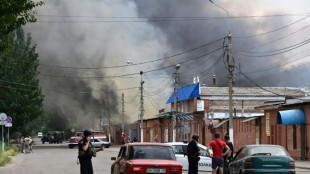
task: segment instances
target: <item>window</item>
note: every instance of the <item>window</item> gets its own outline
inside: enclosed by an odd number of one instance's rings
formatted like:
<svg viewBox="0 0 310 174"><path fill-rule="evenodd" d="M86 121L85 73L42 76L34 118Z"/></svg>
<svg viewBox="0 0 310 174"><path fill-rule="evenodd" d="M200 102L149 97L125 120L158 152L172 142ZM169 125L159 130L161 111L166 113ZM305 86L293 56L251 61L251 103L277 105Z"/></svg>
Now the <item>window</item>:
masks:
<svg viewBox="0 0 310 174"><path fill-rule="evenodd" d="M297 140L296 129L296 125L293 125L293 149L297 149Z"/></svg>
<svg viewBox="0 0 310 174"><path fill-rule="evenodd" d="M202 152L200 156L209 156L206 150L202 148L199 147L199 150Z"/></svg>
<svg viewBox="0 0 310 174"><path fill-rule="evenodd" d="M177 154L184 154L183 145L173 145L173 149L176 155Z"/></svg>
<svg viewBox="0 0 310 174"><path fill-rule="evenodd" d="M158 146L142 145L139 145L135 146L131 146L130 148L129 155L129 159L160 159L171 160L175 160L175 154L173 153L173 149L169 146Z"/></svg>

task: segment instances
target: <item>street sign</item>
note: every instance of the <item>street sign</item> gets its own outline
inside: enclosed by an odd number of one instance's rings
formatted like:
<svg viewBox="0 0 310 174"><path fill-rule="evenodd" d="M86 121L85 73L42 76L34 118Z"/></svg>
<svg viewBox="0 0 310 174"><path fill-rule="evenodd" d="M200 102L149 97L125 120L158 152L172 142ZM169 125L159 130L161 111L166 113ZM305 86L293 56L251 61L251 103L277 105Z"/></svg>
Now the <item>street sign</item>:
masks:
<svg viewBox="0 0 310 174"><path fill-rule="evenodd" d="M7 124L6 117L7 119L7 115L4 113L1 113L0 116L0 125L6 125Z"/></svg>
<svg viewBox="0 0 310 174"><path fill-rule="evenodd" d="M4 126L7 127L12 127L12 123L8 123Z"/></svg>
<svg viewBox="0 0 310 174"><path fill-rule="evenodd" d="M12 118L11 117L7 117L6 119L7 123L11 123L12 122Z"/></svg>

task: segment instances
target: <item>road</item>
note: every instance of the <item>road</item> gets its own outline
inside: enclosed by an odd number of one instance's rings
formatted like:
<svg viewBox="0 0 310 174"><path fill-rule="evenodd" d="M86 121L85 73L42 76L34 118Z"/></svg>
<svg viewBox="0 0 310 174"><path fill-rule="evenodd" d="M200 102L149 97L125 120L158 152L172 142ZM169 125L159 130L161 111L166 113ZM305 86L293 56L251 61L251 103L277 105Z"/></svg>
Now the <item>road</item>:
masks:
<svg viewBox="0 0 310 174"><path fill-rule="evenodd" d="M45 148L38 147L34 147L33 153L27 154L20 154L12 158L12 162L5 167L0 167L0 173L3 174L56 174L75 174L79 173L79 165L75 162L77 162L77 156L78 152L77 148L71 149L65 147L67 146L52 145L46 144ZM110 167L112 163L111 158L113 156L117 156L119 148L117 147L112 147L104 149L106 151L98 152L96 157L92 159L93 163L94 173L100 174L106 174L110 173Z"/></svg>
<svg viewBox="0 0 310 174"><path fill-rule="evenodd" d="M34 148L33 153L27 154L19 154L15 157L13 157L11 163L4 167L0 167L0 173L3 174L56 174L75 174L79 173L79 165L75 162L77 162L77 148L71 149L67 148L66 144L60 145L55 145L47 144L43 145L39 143ZM97 153L97 157L93 158L93 163L94 173L99 174L110 174L110 167L112 163L111 158L117 156L118 151L120 147L112 147L114 146L105 149L105 151L99 152ZM297 174L309 174L310 170L296 168Z"/></svg>

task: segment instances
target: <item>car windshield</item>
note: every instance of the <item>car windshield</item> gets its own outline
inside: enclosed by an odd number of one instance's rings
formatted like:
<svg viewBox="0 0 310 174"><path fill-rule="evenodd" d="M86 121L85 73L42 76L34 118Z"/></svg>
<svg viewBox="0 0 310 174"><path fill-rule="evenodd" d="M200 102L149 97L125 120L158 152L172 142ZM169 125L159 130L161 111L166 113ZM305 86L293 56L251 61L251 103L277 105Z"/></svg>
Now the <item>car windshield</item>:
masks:
<svg viewBox="0 0 310 174"><path fill-rule="evenodd" d="M286 151L281 147L275 146L259 146L251 148L249 156L250 154L250 156L257 155L269 155L282 156L286 156L288 155Z"/></svg>
<svg viewBox="0 0 310 174"><path fill-rule="evenodd" d="M130 148L129 155L129 159L160 159L171 160L175 160L175 156L172 148L168 146L161 146L155 145L153 146L149 145L145 146L141 145L136 145L138 146L131 146Z"/></svg>

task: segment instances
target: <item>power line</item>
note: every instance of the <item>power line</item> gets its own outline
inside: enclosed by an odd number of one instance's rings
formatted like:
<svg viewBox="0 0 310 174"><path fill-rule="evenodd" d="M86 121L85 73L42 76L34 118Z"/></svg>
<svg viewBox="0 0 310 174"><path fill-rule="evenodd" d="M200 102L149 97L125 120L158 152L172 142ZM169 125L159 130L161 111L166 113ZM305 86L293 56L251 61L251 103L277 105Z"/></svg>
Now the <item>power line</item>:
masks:
<svg viewBox="0 0 310 174"><path fill-rule="evenodd" d="M173 58L190 52L197 50L215 43L219 41L224 39L226 37L222 37L220 38L215 40L197 47L181 52L170 56L165 57L158 59L147 61L136 63L135 63L128 65L118 65L114 66L96 67L81 67L63 66L52 65L44 64L39 64L40 66L44 66L54 68L71 69L80 69L84 70L97 69L117 68L119 68L133 66L145 64L156 62L162 60Z"/></svg>
<svg viewBox="0 0 310 174"><path fill-rule="evenodd" d="M245 36L235 36L231 38L247 38L259 36L264 35L278 31L288 27L304 20L310 17L310 15L307 16L294 22L289 24L273 30L263 33L253 35Z"/></svg>
<svg viewBox="0 0 310 174"><path fill-rule="evenodd" d="M297 59L295 59L291 61L287 62L283 64L280 64L280 65L269 68L261 69L256 70L247 72L243 74L248 74L262 72L274 69L290 64L302 59L307 58L309 55L310 57L310 54L306 54L308 55L305 55ZM310 50L305 50L302 52L300 52L288 58L285 58L287 59L281 61L281 62L285 62L284 61L294 57L295 56L302 53L309 51Z"/></svg>
<svg viewBox="0 0 310 174"><path fill-rule="evenodd" d="M99 92L99 93L103 90L96 90L86 91L82 91L74 89L63 89L47 88L38 86L30 85L22 83L15 82L11 81L1 80L0 78L0 82L3 82L11 84L19 85L27 87L36 88L42 89L47 91L51 91L63 93L79 93L86 94ZM9 87L7 88L17 89L21 89L31 91L36 90L38 89L33 89L17 88L7 86ZM129 90L139 88L137 87L131 87L127 88L117 89L118 90Z"/></svg>
<svg viewBox="0 0 310 174"><path fill-rule="evenodd" d="M308 25L295 31L279 38L266 43L255 46L248 48L240 50L234 51L231 53L242 52L248 50L257 48L273 43L281 40L294 34L296 34L296 33L309 27L310 25Z"/></svg>
<svg viewBox="0 0 310 174"><path fill-rule="evenodd" d="M254 81L246 75L237 67L236 67L240 73L241 74L250 81L254 84L256 84L254 85L265 91L269 92L278 96L283 96L279 94L272 91L268 90L264 88L259 85Z"/></svg>
<svg viewBox="0 0 310 174"><path fill-rule="evenodd" d="M60 78L77 79L83 80L88 79L108 78L120 78L128 76L139 75L139 71L138 73L134 73L118 75L106 76L98 76L86 77L68 76L53 75L40 73L38 75L42 76L51 77ZM197 56L188 60L183 61L178 64L184 64L192 61L206 56L223 48L221 47L218 48L207 53L199 56ZM170 65L168 66L159 68L151 70L145 71L143 72L146 73L150 73L156 71L170 68L176 66L174 65Z"/></svg>
<svg viewBox="0 0 310 174"><path fill-rule="evenodd" d="M307 40L300 42L296 44L291 45L286 47L274 50L264 51L258 52L260 51L243 51L241 52L252 53L264 53L275 52L288 49L291 48L292 48L305 43L306 44L310 42L310 39L307 39Z"/></svg>
<svg viewBox="0 0 310 174"><path fill-rule="evenodd" d="M248 55L239 53L235 53L235 54L243 56L252 57L268 57L281 54L294 50L307 44L310 42L310 40L308 40L308 41L298 45L298 46L293 47L284 51L279 52L277 53L262 55Z"/></svg>
<svg viewBox="0 0 310 174"><path fill-rule="evenodd" d="M64 15L44 14L37 14L36 16L40 17L44 17L63 18L87 18L106 19L182 19L186 20L197 19L227 19L250 18L259 18L274 17L278 17L297 16L305 16L310 14L310 13L292 13L290 14L277 14L263 15L259 15L239 16L222 17L216 16L174 16L176 17L168 16L97 16L77 15Z"/></svg>

